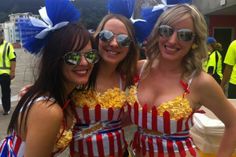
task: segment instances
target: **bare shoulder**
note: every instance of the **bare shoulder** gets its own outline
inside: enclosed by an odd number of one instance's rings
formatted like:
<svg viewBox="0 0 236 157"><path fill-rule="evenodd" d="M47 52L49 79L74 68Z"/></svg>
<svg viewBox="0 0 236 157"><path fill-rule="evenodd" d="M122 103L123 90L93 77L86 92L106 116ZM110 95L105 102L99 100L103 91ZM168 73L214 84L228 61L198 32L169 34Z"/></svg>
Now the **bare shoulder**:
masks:
<svg viewBox="0 0 236 157"><path fill-rule="evenodd" d="M193 82L191 87L192 94L197 103L198 103L207 107L208 108L212 109L213 108L212 106L218 103L225 104L227 100L220 86L214 79L212 76L204 72L201 72L200 74L193 79Z"/></svg>
<svg viewBox="0 0 236 157"><path fill-rule="evenodd" d="M63 118L63 111L61 107L57 104L52 102L53 101L39 101L35 103L34 103L32 107L29 112L28 122L38 122L39 126L41 121L43 125L44 124L46 123L50 124L55 125L60 125Z"/></svg>
<svg viewBox="0 0 236 157"><path fill-rule="evenodd" d="M146 61L147 63L147 60L145 59L143 60L139 60L137 63L137 69L139 74L142 68Z"/></svg>

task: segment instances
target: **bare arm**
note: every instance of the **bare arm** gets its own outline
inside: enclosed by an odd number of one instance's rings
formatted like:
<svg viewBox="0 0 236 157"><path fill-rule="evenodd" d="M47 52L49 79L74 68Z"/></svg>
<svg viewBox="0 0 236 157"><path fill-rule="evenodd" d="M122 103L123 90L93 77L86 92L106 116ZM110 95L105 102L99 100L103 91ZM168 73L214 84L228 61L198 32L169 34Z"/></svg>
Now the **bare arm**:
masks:
<svg viewBox="0 0 236 157"><path fill-rule="evenodd" d="M11 66L10 71L10 76L11 80L15 78L15 71L16 65L16 61L10 61L10 68Z"/></svg>
<svg viewBox="0 0 236 157"><path fill-rule="evenodd" d="M63 118L63 114L62 110L59 106L59 105L54 104L50 106L48 105L52 102L47 102L47 104L43 101L41 101L36 104L33 105L29 113L27 125L26 142L25 157L51 157L51 154L53 151L54 146L56 142L57 136L59 132L61 124Z"/></svg>
<svg viewBox="0 0 236 157"><path fill-rule="evenodd" d="M203 105L209 109L223 122L225 126L225 130L218 152L217 157L230 157L232 154L236 146L236 120L235 122L236 116L236 108L228 101L220 87L213 78L209 75L205 73L206 74L201 74L197 80L195 80L201 83L196 83L195 89L198 89L193 93L198 96L199 103Z"/></svg>
<svg viewBox="0 0 236 157"><path fill-rule="evenodd" d="M232 72L233 66L229 65L226 64L224 71L223 76L221 83L221 87L223 90L224 92L225 90L225 86L226 84L229 80Z"/></svg>

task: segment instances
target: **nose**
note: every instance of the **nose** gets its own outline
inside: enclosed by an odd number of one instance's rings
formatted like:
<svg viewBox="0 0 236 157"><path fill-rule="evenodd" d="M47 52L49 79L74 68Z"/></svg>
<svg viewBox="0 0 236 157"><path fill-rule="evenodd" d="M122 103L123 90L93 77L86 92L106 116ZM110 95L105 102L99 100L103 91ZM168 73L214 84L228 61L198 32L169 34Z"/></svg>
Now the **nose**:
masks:
<svg viewBox="0 0 236 157"><path fill-rule="evenodd" d="M168 42L172 43L176 43L178 41L177 32L175 30L172 35L169 37Z"/></svg>
<svg viewBox="0 0 236 157"><path fill-rule="evenodd" d="M89 64L85 57L84 56L83 54L81 57L81 59L79 65L88 65Z"/></svg>
<svg viewBox="0 0 236 157"><path fill-rule="evenodd" d="M113 38L109 43L110 46L114 47L118 47L119 46L117 41L115 36L114 38L113 36Z"/></svg>

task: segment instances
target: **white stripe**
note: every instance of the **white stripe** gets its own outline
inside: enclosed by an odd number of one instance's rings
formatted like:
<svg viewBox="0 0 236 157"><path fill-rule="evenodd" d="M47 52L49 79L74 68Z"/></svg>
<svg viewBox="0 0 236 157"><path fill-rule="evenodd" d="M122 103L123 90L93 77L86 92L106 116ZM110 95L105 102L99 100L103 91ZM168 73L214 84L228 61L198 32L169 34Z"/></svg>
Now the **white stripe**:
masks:
<svg viewBox="0 0 236 157"><path fill-rule="evenodd" d="M101 121L103 121L108 120L108 109L101 109Z"/></svg>
<svg viewBox="0 0 236 157"><path fill-rule="evenodd" d="M177 121L175 120L170 120L170 126L171 124L170 129L170 133L172 134L177 132Z"/></svg>
<svg viewBox="0 0 236 157"><path fill-rule="evenodd" d="M97 144L97 140L96 135L94 135L91 137L92 141L93 153L94 156L98 156L99 154Z"/></svg>
<svg viewBox="0 0 236 157"><path fill-rule="evenodd" d="M158 152L157 138L152 138L153 146L153 148L154 152Z"/></svg>
<svg viewBox="0 0 236 157"><path fill-rule="evenodd" d="M109 138L107 134L102 134L103 141L104 155L107 156L110 154L109 142ZM112 147L111 149L113 149Z"/></svg>
<svg viewBox="0 0 236 157"><path fill-rule="evenodd" d="M19 149L19 151L17 153L17 157L23 157L24 156L25 148L25 142L21 142Z"/></svg>
<svg viewBox="0 0 236 157"><path fill-rule="evenodd" d="M89 107L89 115L90 123L95 123L95 109L90 109Z"/></svg>
<svg viewBox="0 0 236 157"><path fill-rule="evenodd" d="M152 130L152 113L153 112L147 114L147 128L151 130ZM156 116L155 118L157 118Z"/></svg>
<svg viewBox="0 0 236 157"><path fill-rule="evenodd" d="M164 139L162 139L162 144L164 153L167 153L168 152L167 147L167 141Z"/></svg>
<svg viewBox="0 0 236 157"><path fill-rule="evenodd" d="M164 131L164 118L159 116L156 118L158 118L157 122L158 120L157 124L158 122L157 128L158 126L158 131L163 133Z"/></svg>
<svg viewBox="0 0 236 157"><path fill-rule="evenodd" d="M118 148L117 137L115 133L116 132L112 132L112 133L114 140L114 152L118 152Z"/></svg>
<svg viewBox="0 0 236 157"><path fill-rule="evenodd" d="M143 127L142 123L143 119L142 114L142 109L140 112L138 109L138 125Z"/></svg>

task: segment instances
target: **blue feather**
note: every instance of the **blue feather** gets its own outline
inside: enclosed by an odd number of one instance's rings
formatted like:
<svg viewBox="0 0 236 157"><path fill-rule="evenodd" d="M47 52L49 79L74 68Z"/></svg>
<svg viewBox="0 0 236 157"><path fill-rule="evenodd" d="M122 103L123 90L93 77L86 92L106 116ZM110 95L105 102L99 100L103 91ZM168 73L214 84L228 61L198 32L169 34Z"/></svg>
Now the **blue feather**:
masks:
<svg viewBox="0 0 236 157"><path fill-rule="evenodd" d="M53 24L53 25L57 25L55 24L65 21L73 22L74 21L78 21L80 17L80 13L76 7L68 0L46 0L45 3L46 3L46 7L47 13L49 17Z"/></svg>
<svg viewBox="0 0 236 157"><path fill-rule="evenodd" d="M132 18L131 17L133 13L135 4L135 0L108 0L108 10L110 13L119 14L120 14L128 18Z"/></svg>
<svg viewBox="0 0 236 157"><path fill-rule="evenodd" d="M44 41L43 43L40 39L36 39L35 36L36 35L44 29L44 27L39 27L33 26L30 20L31 19L21 18L16 22L16 24L18 29L20 33L20 35L22 42L23 47L28 51L33 54L35 54L39 52L43 46Z"/></svg>
<svg viewBox="0 0 236 157"><path fill-rule="evenodd" d="M42 39L35 38L36 35L46 28L46 27L33 25L30 19L23 18L19 18L17 22L17 28L19 31L21 38L23 46L27 51L33 54L35 54L39 53L42 48L44 47L47 42L50 35L50 31L48 35ZM80 13L72 3L68 0L45 0L47 14L53 25L54 26L59 23L62 22L72 22L79 21L80 15Z"/></svg>
<svg viewBox="0 0 236 157"><path fill-rule="evenodd" d="M192 0L167 0L167 5L181 4L184 3L192 3Z"/></svg>
<svg viewBox="0 0 236 157"><path fill-rule="evenodd" d="M138 41L138 42L142 43L145 39L146 40L149 35L151 31L151 27L147 21L139 20L138 20L134 22L133 25L135 29L135 34Z"/></svg>
<svg viewBox="0 0 236 157"><path fill-rule="evenodd" d="M142 8L141 12L141 16L144 21L139 20L136 22L134 22L135 31L138 41L142 43L145 39L147 39L151 32L157 20L161 14L164 10L163 9L152 11L154 9L151 7L147 7L149 8Z"/></svg>

